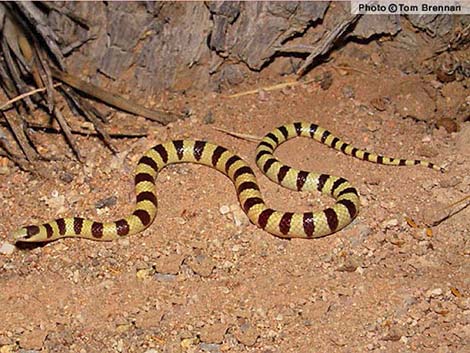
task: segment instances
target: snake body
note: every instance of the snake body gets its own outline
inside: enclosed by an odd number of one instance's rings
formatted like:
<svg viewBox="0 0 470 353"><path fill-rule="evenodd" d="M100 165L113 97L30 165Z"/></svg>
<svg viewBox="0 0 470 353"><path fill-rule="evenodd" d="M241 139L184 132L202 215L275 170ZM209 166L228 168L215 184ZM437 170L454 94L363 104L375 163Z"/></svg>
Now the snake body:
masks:
<svg viewBox="0 0 470 353"><path fill-rule="evenodd" d="M104 241L112 240L141 232L151 225L157 214L157 199L155 182L159 171L169 164L188 162L206 165L219 171L229 177L235 186L240 205L252 223L274 235L285 238L313 238L320 237L336 232L350 223L358 213L360 204L358 192L346 179L326 174L320 174L295 169L282 163L274 157L274 151L281 143L298 136L309 137L353 157L380 164L393 165L421 165L438 170L443 170L428 161L399 159L381 156L351 146L318 125L304 122L297 122L281 126L266 135L259 144L256 151L256 162L261 171L273 181L287 188L298 191L308 191L317 190L336 199L336 204L321 211L300 213L278 211L267 206L263 200L255 174L248 164L235 154L223 147L204 141L176 140L157 145L147 151L140 159L135 170L136 205L132 214L118 220L104 223L77 217L57 219L41 225L32 225L21 228L13 233L13 237L16 241L27 242L45 242L64 237L81 237Z"/></svg>

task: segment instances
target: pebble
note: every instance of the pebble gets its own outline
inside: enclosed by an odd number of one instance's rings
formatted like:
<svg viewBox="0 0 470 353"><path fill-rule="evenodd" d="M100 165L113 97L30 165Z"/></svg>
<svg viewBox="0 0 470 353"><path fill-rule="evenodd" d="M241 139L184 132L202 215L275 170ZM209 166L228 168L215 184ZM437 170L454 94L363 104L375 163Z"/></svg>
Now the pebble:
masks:
<svg viewBox="0 0 470 353"><path fill-rule="evenodd" d="M321 77L320 75L320 87L324 90L328 90L331 86L333 82L333 76L331 72L329 71L325 71Z"/></svg>
<svg viewBox="0 0 470 353"><path fill-rule="evenodd" d="M201 255L196 256L192 261L189 261L188 265L194 272L202 277L207 277L211 275L214 268L215 268L215 264L211 258L201 254Z"/></svg>
<svg viewBox="0 0 470 353"><path fill-rule="evenodd" d="M20 338L20 346L29 349L41 349L42 346L47 335L47 332L43 330L37 329L38 330L28 331L24 332Z"/></svg>
<svg viewBox="0 0 470 353"><path fill-rule="evenodd" d="M441 296L443 294L443 290L440 288L436 288L426 291L425 294L426 298L435 298Z"/></svg>
<svg viewBox="0 0 470 353"><path fill-rule="evenodd" d="M141 268L143 269L138 269L136 272L136 277L141 280L143 280L147 278L150 278L155 272L153 268Z"/></svg>
<svg viewBox="0 0 470 353"><path fill-rule="evenodd" d="M461 183L462 183L462 180L460 178L456 177L447 177L439 182L439 186L443 188L451 188L456 186Z"/></svg>
<svg viewBox="0 0 470 353"><path fill-rule="evenodd" d="M98 201L95 204L95 208L98 209L114 206L117 202L117 198L116 196L112 196Z"/></svg>
<svg viewBox="0 0 470 353"><path fill-rule="evenodd" d="M258 338L258 334L256 330L250 325L249 324L245 324L240 327L240 329L235 332L235 336L238 341L248 347L253 346L256 342Z"/></svg>
<svg viewBox="0 0 470 353"><path fill-rule="evenodd" d="M225 215L229 213L230 211L230 207L228 205L224 205L220 207L219 212L223 215Z"/></svg>
<svg viewBox="0 0 470 353"><path fill-rule="evenodd" d="M175 275L168 274L164 274L156 273L154 276L157 281L164 282L172 282L176 280L177 276Z"/></svg>
<svg viewBox="0 0 470 353"><path fill-rule="evenodd" d="M349 86L344 86L342 90L343 96L346 98L352 99L355 98L355 92L353 87Z"/></svg>
<svg viewBox="0 0 470 353"><path fill-rule="evenodd" d="M17 248L13 245L7 242L3 242L1 246L0 247L0 254L6 255L10 255L13 254L16 249Z"/></svg>
<svg viewBox="0 0 470 353"><path fill-rule="evenodd" d="M220 353L221 351L221 346L218 344L213 344L201 343L199 346L200 349L205 352L216 353Z"/></svg>
<svg viewBox="0 0 470 353"><path fill-rule="evenodd" d="M233 219L236 226L239 227L248 225L250 223L249 219L245 213L239 208L237 208L237 209L233 211Z"/></svg>
<svg viewBox="0 0 470 353"><path fill-rule="evenodd" d="M197 344L198 342L198 338L196 337L192 338L186 338L182 339L180 344L183 349L188 350L193 346Z"/></svg>
<svg viewBox="0 0 470 353"><path fill-rule="evenodd" d="M397 226L399 223L398 219L394 218L387 220L383 222L382 223L382 228L387 229L389 229Z"/></svg>
<svg viewBox="0 0 470 353"><path fill-rule="evenodd" d="M167 274L171 274L175 275L179 273L180 271L180 267L184 259L184 256L179 254L173 254L166 256L162 256L157 259L155 263L155 268L158 273Z"/></svg>
<svg viewBox="0 0 470 353"><path fill-rule="evenodd" d="M268 94L265 90L261 89L260 91L259 89L258 95L258 99L261 101L267 101L269 97L268 98Z"/></svg>
<svg viewBox="0 0 470 353"><path fill-rule="evenodd" d="M213 115L212 111L210 111L205 115L204 119L204 123L207 124L213 124L215 121L215 119Z"/></svg>
<svg viewBox="0 0 470 353"><path fill-rule="evenodd" d="M391 102L385 97L379 97L372 99L370 102L373 107L379 111L384 111L387 109L387 105Z"/></svg>
<svg viewBox="0 0 470 353"><path fill-rule="evenodd" d="M72 182L74 178L73 174L71 174L67 172L64 172L59 175L59 179L65 183L70 183Z"/></svg>
<svg viewBox="0 0 470 353"><path fill-rule="evenodd" d="M201 340L201 341L209 343L222 343L224 336L228 329L228 325L227 324L219 323L215 323L217 324L209 325L205 325L202 329L200 334Z"/></svg>

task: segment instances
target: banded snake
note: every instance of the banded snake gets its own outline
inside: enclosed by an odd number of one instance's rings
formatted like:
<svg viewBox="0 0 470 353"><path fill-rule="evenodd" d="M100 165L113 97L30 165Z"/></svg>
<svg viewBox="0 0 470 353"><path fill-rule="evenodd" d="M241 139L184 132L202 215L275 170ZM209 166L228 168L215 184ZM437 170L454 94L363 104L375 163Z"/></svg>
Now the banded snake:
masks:
<svg viewBox="0 0 470 353"><path fill-rule="evenodd" d="M273 154L275 149L284 142L298 136L309 137L353 157L380 164L393 165L419 165L442 171L440 167L426 161L399 159L381 156L353 147L316 124L304 122L297 122L283 125L268 133L259 144L256 151L256 162L261 171L271 180L289 189L300 191L310 191L317 190L336 199L336 204L321 211L300 213L278 211L268 207L263 200L254 172L244 160L225 148L205 141L176 140L157 145L147 151L140 159L135 170L135 180L136 203L133 213L116 221L104 223L76 217L68 218L60 218L41 225L32 225L21 228L13 233L13 238L18 242L46 242L65 237L81 237L97 240L106 241L141 232L151 225L157 214L157 200L155 182L159 171L169 164L188 162L202 164L214 168L229 177L235 186L240 205L252 223L274 235L285 238L317 238L336 232L350 223L358 213L360 204L358 192L345 178L329 175L297 170L278 161Z"/></svg>

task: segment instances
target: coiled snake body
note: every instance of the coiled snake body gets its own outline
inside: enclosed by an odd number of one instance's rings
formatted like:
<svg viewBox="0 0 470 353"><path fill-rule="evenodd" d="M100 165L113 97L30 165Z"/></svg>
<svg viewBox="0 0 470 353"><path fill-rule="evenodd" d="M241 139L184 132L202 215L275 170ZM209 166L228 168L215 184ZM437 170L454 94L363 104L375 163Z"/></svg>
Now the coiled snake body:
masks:
<svg viewBox="0 0 470 353"><path fill-rule="evenodd" d="M13 233L14 240L24 242L43 242L65 237L81 237L104 241L116 239L123 236L139 233L151 225L157 214L157 200L155 182L158 172L169 164L188 162L202 164L216 169L230 178L235 186L240 204L252 223L274 235L286 238L314 238L324 236L340 230L351 222L358 213L360 204L357 190L344 178L329 175L297 170L281 163L273 155L275 149L285 141L298 136L309 137L351 156L375 163L391 165L421 165L438 170L442 169L427 161L398 159L373 154L351 146L318 125L304 122L297 122L284 125L267 134L258 145L256 152L256 161L259 168L273 181L289 189L300 191L318 190L335 198L336 202L333 206L317 212L296 213L278 211L268 207L263 200L254 172L242 159L225 148L205 141L177 140L157 145L150 149L141 157L135 170L136 205L132 214L116 221L104 223L76 217L57 219L44 224L23 227Z"/></svg>

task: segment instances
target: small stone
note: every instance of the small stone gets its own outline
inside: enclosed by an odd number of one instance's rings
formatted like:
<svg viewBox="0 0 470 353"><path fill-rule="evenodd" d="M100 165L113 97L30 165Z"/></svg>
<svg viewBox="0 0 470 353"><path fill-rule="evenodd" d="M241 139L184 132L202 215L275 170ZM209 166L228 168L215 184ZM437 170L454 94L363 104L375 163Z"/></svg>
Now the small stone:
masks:
<svg viewBox="0 0 470 353"><path fill-rule="evenodd" d="M437 120L437 126L445 128L445 130L449 133L457 132L460 131L460 128L456 121L452 119L448 118L441 118Z"/></svg>
<svg viewBox="0 0 470 353"><path fill-rule="evenodd" d="M418 153L423 156L429 158L433 158L437 156L438 155L438 151L434 148L428 145L423 145L417 148L418 152Z"/></svg>
<svg viewBox="0 0 470 353"><path fill-rule="evenodd" d="M328 90L331 86L333 82L333 76L331 72L329 71L325 71L321 77L320 80L320 87L324 90Z"/></svg>
<svg viewBox="0 0 470 353"><path fill-rule="evenodd" d="M18 351L17 349L17 345L15 344L7 344L9 345L4 345L0 346L0 353L13 353ZM32 351L35 352L39 352L37 351Z"/></svg>
<svg viewBox="0 0 470 353"><path fill-rule="evenodd" d="M354 272L359 266L359 260L355 258L349 258L349 257L345 259L344 260L338 267L337 270L341 272Z"/></svg>
<svg viewBox="0 0 470 353"><path fill-rule="evenodd" d="M445 178L439 182L439 186L443 188L452 188L456 186L462 182L460 178L454 176L450 176Z"/></svg>
<svg viewBox="0 0 470 353"><path fill-rule="evenodd" d="M153 268L145 268L143 269L138 269L136 273L136 277L141 280L143 280L151 277L155 272Z"/></svg>
<svg viewBox="0 0 470 353"><path fill-rule="evenodd" d="M258 95L258 99L261 101L267 101L268 99L268 94L265 90L261 89L263 90L259 90Z"/></svg>
<svg viewBox="0 0 470 353"><path fill-rule="evenodd" d="M45 339L46 339L47 334L48 333L43 330L38 329L36 330L28 331L24 332L20 339L20 346L24 348L29 349L40 350L42 347Z"/></svg>
<svg viewBox="0 0 470 353"><path fill-rule="evenodd" d="M221 346L218 344L213 344L201 343L199 346L200 349L205 352L216 353L220 353L221 351Z"/></svg>
<svg viewBox="0 0 470 353"><path fill-rule="evenodd" d="M171 274L175 275L179 273L180 271L180 267L184 259L184 256L179 254L173 254L166 256L162 256L156 260L155 267L155 268L158 273L167 274Z"/></svg>
<svg viewBox="0 0 470 353"><path fill-rule="evenodd" d="M239 227L245 226L251 223L250 222L250 221L246 214L239 208L237 208L237 209L233 211L233 219L236 226Z"/></svg>
<svg viewBox="0 0 470 353"><path fill-rule="evenodd" d="M390 341L399 341L403 335L403 334L400 329L399 329L396 327L391 327L385 335L384 334L383 340Z"/></svg>
<svg viewBox="0 0 470 353"><path fill-rule="evenodd" d="M215 265L212 259L211 258L201 254L197 256L188 263L189 267L196 273L202 277L207 277L211 275Z"/></svg>
<svg viewBox="0 0 470 353"><path fill-rule="evenodd" d="M399 222L397 219L393 218L383 222L382 224L382 228L387 229L389 229L398 226Z"/></svg>
<svg viewBox="0 0 470 353"><path fill-rule="evenodd" d="M168 274L164 274L156 273L154 276L155 279L160 282L171 282L175 281L177 277L176 275Z"/></svg>
<svg viewBox="0 0 470 353"><path fill-rule="evenodd" d="M353 87L346 85L348 86L344 86L342 90L343 96L346 98L352 99L355 98L355 92Z"/></svg>
<svg viewBox="0 0 470 353"><path fill-rule="evenodd" d="M219 212L223 215L225 215L229 213L230 211L230 207L227 205L222 205L219 210Z"/></svg>
<svg viewBox="0 0 470 353"><path fill-rule="evenodd" d="M194 338L186 338L182 339L180 344L182 348L187 350L191 348L192 347L199 343L197 342L199 341L197 337L192 337Z"/></svg>
<svg viewBox="0 0 470 353"><path fill-rule="evenodd" d="M372 54L371 52L370 58L374 65L377 66L381 65L383 62L383 61L379 53L375 52L373 52Z"/></svg>
<svg viewBox="0 0 470 353"><path fill-rule="evenodd" d="M59 175L59 179L65 183L69 183L73 181L74 177L73 174L71 174L67 172L64 172Z"/></svg>
<svg viewBox="0 0 470 353"><path fill-rule="evenodd" d="M158 327L159 324L163 317L163 312L153 310L151 311L143 311L138 313L135 318L135 325L136 327L144 330L148 330L153 328Z"/></svg>
<svg viewBox="0 0 470 353"><path fill-rule="evenodd" d="M117 202L117 198L116 196L113 196L100 200L94 204L96 209L101 209L107 207L109 208L110 207L114 206Z"/></svg>
<svg viewBox="0 0 470 353"><path fill-rule="evenodd" d="M258 334L257 332L251 325L247 324L242 324L244 325L241 325L240 329L235 332L235 336L238 341L248 347L253 346L256 342L258 338Z"/></svg>
<svg viewBox="0 0 470 353"><path fill-rule="evenodd" d="M204 119L204 123L207 124L213 124L215 121L212 111L210 111L205 115Z"/></svg>
<svg viewBox="0 0 470 353"><path fill-rule="evenodd" d="M386 110L388 105L390 104L390 101L384 97L379 97L372 99L370 102L371 105L380 112L382 112Z"/></svg>
<svg viewBox="0 0 470 353"><path fill-rule="evenodd" d="M13 245L7 242L3 242L1 246L0 247L0 254L6 255L10 255L13 254L16 249L17 248Z"/></svg>
<svg viewBox="0 0 470 353"><path fill-rule="evenodd" d="M425 294L426 298L435 298L441 296L443 294L443 290L440 288L436 288L426 291Z"/></svg>
<svg viewBox="0 0 470 353"><path fill-rule="evenodd" d="M228 329L228 325L226 324L221 323L217 323L213 325L206 325L202 328L201 333L201 341L209 343L222 343L224 336Z"/></svg>

